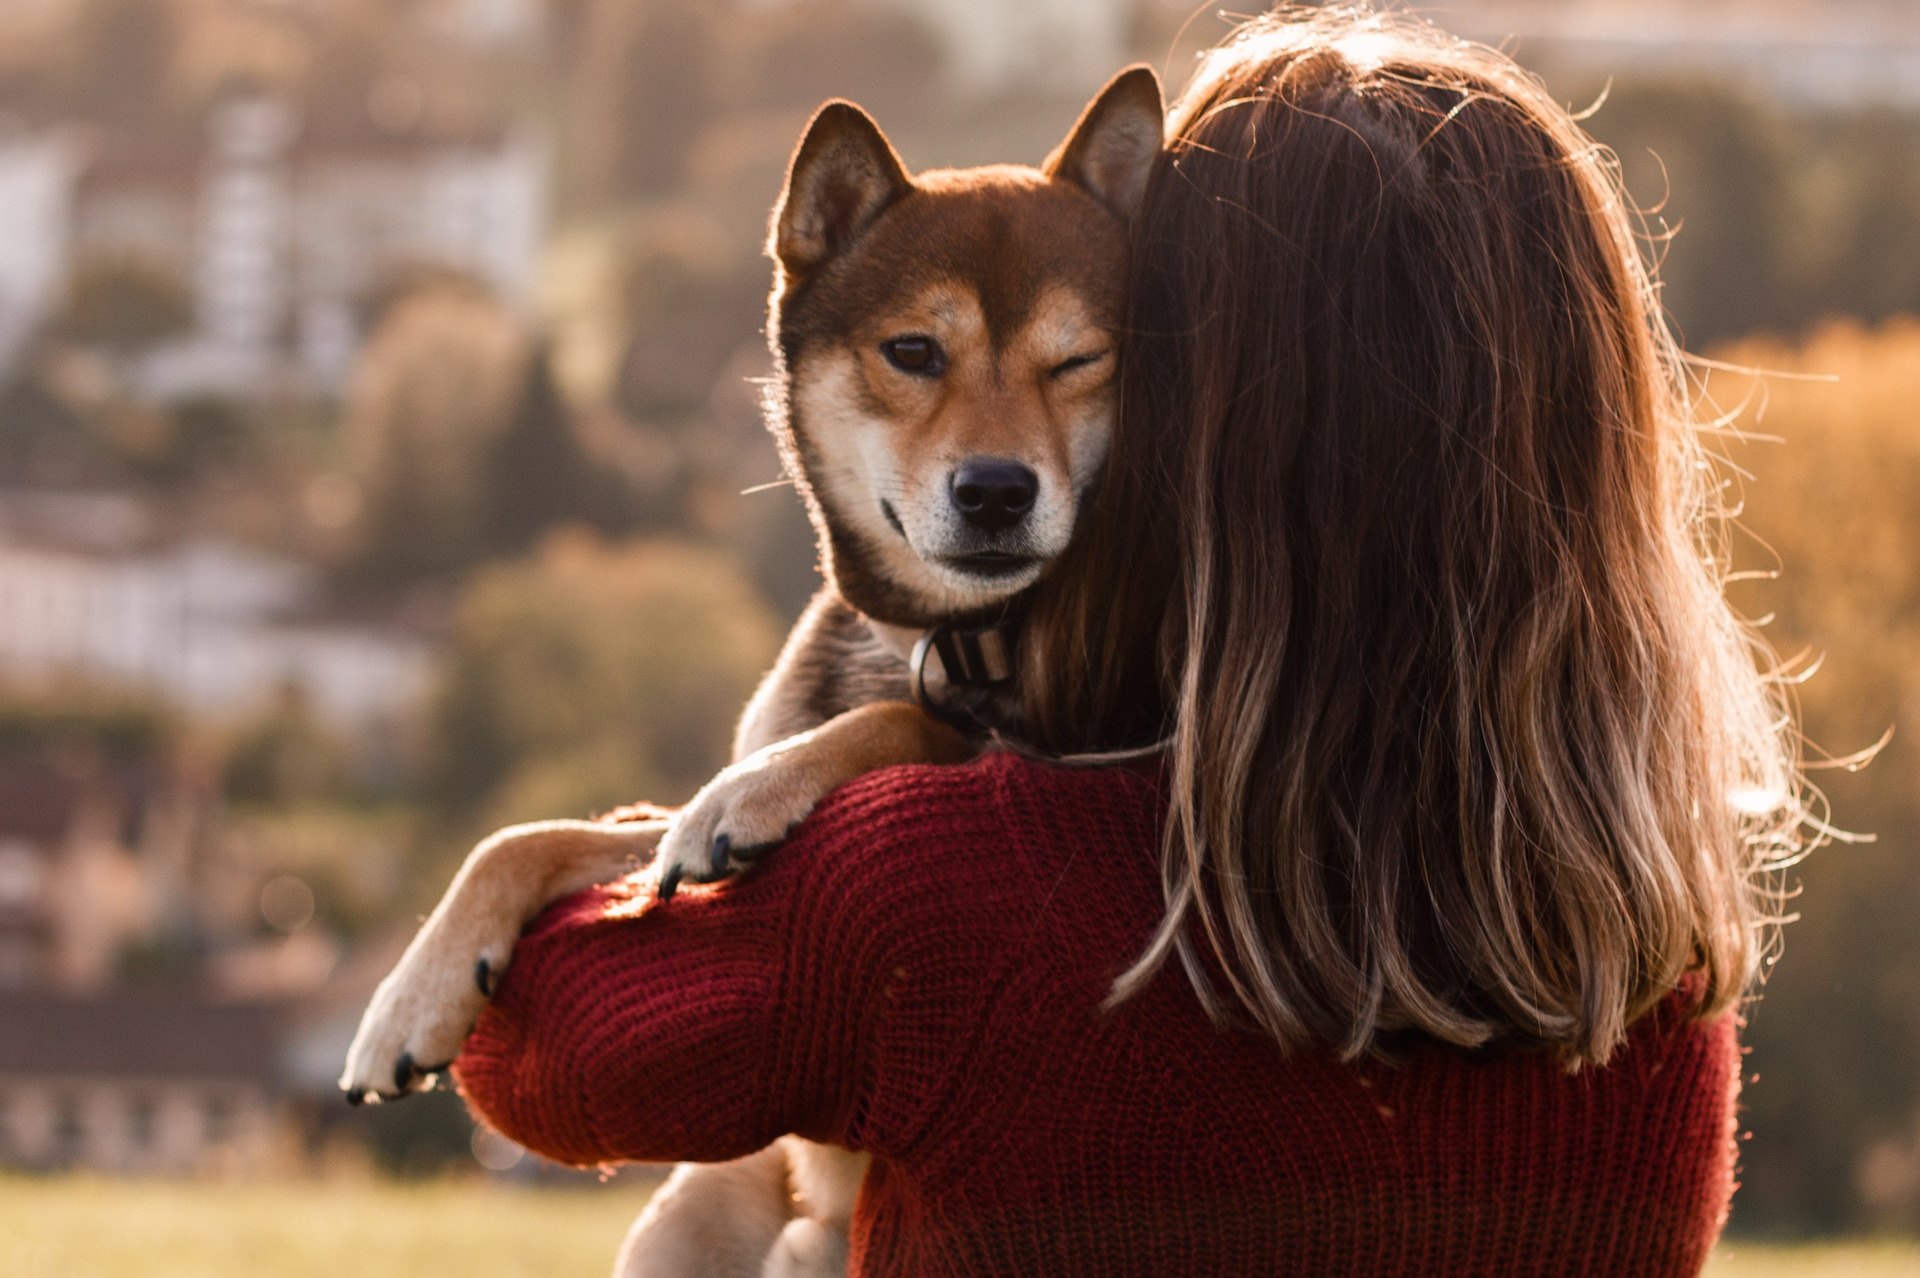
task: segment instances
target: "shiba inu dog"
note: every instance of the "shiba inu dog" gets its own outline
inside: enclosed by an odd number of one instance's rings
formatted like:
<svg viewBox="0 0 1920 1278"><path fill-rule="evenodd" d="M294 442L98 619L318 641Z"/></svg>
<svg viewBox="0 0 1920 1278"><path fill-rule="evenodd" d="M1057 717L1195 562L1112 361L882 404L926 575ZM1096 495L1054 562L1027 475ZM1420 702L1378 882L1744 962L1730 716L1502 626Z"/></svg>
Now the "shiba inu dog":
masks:
<svg viewBox="0 0 1920 1278"><path fill-rule="evenodd" d="M549 821L503 829L477 847L365 1014L340 1083L350 1100L392 1099L430 1085L454 1057L508 960L521 926L555 898L654 861L663 898L685 881L713 882L743 868L776 843L837 784L889 763L964 761L981 747L970 723L1015 715L1008 636L1019 598L1067 547L1110 438L1128 222L1162 143L1162 100L1154 73L1136 66L1107 84L1041 169L1009 165L909 175L886 136L857 106L833 101L816 113L795 153L772 221L770 335L778 370L768 398L769 423L815 527L826 581L742 716L732 764L676 815L618 822ZM792 1139L735 1164L682 1167L641 1218L622 1252L622 1275L833 1274L845 1270L846 1228L866 1159ZM964 716L924 709L963 705Z"/></svg>

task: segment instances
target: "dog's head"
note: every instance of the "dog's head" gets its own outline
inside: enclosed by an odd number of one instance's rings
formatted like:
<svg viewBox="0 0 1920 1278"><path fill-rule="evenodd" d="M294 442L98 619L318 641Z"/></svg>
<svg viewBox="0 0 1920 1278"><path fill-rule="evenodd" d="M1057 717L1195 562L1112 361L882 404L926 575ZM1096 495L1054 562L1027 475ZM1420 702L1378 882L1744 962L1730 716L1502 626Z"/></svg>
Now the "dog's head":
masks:
<svg viewBox="0 0 1920 1278"><path fill-rule="evenodd" d="M1085 492L1104 458L1112 427L1116 343L1126 267L1126 229L1163 138L1158 80L1143 66L1121 73L1091 102L1066 140L1040 169L1012 165L910 175L875 122L849 102L829 103L817 113L796 150L774 218L770 250L777 266L769 327L780 368L771 414L788 463L815 525L829 582L856 608L883 621L917 626L991 610L1033 583L1068 545Z"/></svg>

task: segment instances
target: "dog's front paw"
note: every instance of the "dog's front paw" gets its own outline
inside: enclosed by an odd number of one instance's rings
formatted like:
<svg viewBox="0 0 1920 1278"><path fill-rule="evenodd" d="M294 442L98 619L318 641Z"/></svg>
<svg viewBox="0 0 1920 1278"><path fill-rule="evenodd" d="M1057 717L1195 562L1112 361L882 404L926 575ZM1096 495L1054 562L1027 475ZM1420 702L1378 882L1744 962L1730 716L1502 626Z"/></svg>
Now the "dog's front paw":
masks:
<svg viewBox="0 0 1920 1278"><path fill-rule="evenodd" d="M351 1104L396 1099L440 1085L505 969L510 947L496 944L479 953L464 947L456 952L429 924L393 971L379 985L352 1042L340 1085Z"/></svg>
<svg viewBox="0 0 1920 1278"><path fill-rule="evenodd" d="M745 870L780 843L813 809L836 782L810 763L805 747L765 750L722 771L675 816L659 845L659 897L669 900L681 882L713 883Z"/></svg>

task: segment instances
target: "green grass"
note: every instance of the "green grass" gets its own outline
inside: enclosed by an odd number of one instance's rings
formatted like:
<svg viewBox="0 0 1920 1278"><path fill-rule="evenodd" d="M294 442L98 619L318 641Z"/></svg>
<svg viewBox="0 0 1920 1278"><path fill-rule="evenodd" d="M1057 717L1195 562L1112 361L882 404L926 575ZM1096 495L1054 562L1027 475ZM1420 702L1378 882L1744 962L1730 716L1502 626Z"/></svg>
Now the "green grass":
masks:
<svg viewBox="0 0 1920 1278"><path fill-rule="evenodd" d="M1735 1244L1723 1245L1707 1269L1708 1278L1920 1278L1920 1243L1908 1242L1861 1243L1771 1247Z"/></svg>
<svg viewBox="0 0 1920 1278"><path fill-rule="evenodd" d="M0 1177L0 1270L9 1278L601 1278L608 1273L617 1244L646 1197L647 1183L638 1179L602 1188L517 1188L466 1181L399 1184L384 1182L221 1184ZM1709 1267L1709 1278L1920 1278L1920 1243L1864 1243L1810 1247L1727 1246Z"/></svg>
<svg viewBox="0 0 1920 1278"><path fill-rule="evenodd" d="M0 1271L8 1278L605 1278L623 1233L646 1199L646 1182L594 1188L528 1189L471 1182L199 1184L178 1182L0 1178Z"/></svg>

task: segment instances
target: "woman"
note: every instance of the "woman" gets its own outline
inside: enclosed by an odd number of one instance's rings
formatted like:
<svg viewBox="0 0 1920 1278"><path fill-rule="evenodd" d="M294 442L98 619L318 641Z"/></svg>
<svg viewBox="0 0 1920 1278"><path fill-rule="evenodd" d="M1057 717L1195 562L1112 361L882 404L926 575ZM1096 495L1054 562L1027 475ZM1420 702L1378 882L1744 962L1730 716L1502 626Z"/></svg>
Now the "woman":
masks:
<svg viewBox="0 0 1920 1278"><path fill-rule="evenodd" d="M874 1153L853 1230L856 1273L1692 1274L1715 1240L1733 1187L1734 1013L1775 925L1767 867L1798 844L1802 813L1790 728L1718 586L1711 487L1687 423L1678 370L1612 173L1566 113L1507 60L1408 22L1323 14L1256 22L1210 58L1180 103L1137 224L1121 424L1081 557L1033 613L1051 661L1024 673L1036 743L1060 751L1170 738L1152 765L1072 770L1001 753L969 767L878 773L839 792L766 867L734 887L615 919L597 893L556 908L528 938L458 1069L470 1100L509 1135L569 1162L737 1158L789 1132Z"/></svg>

